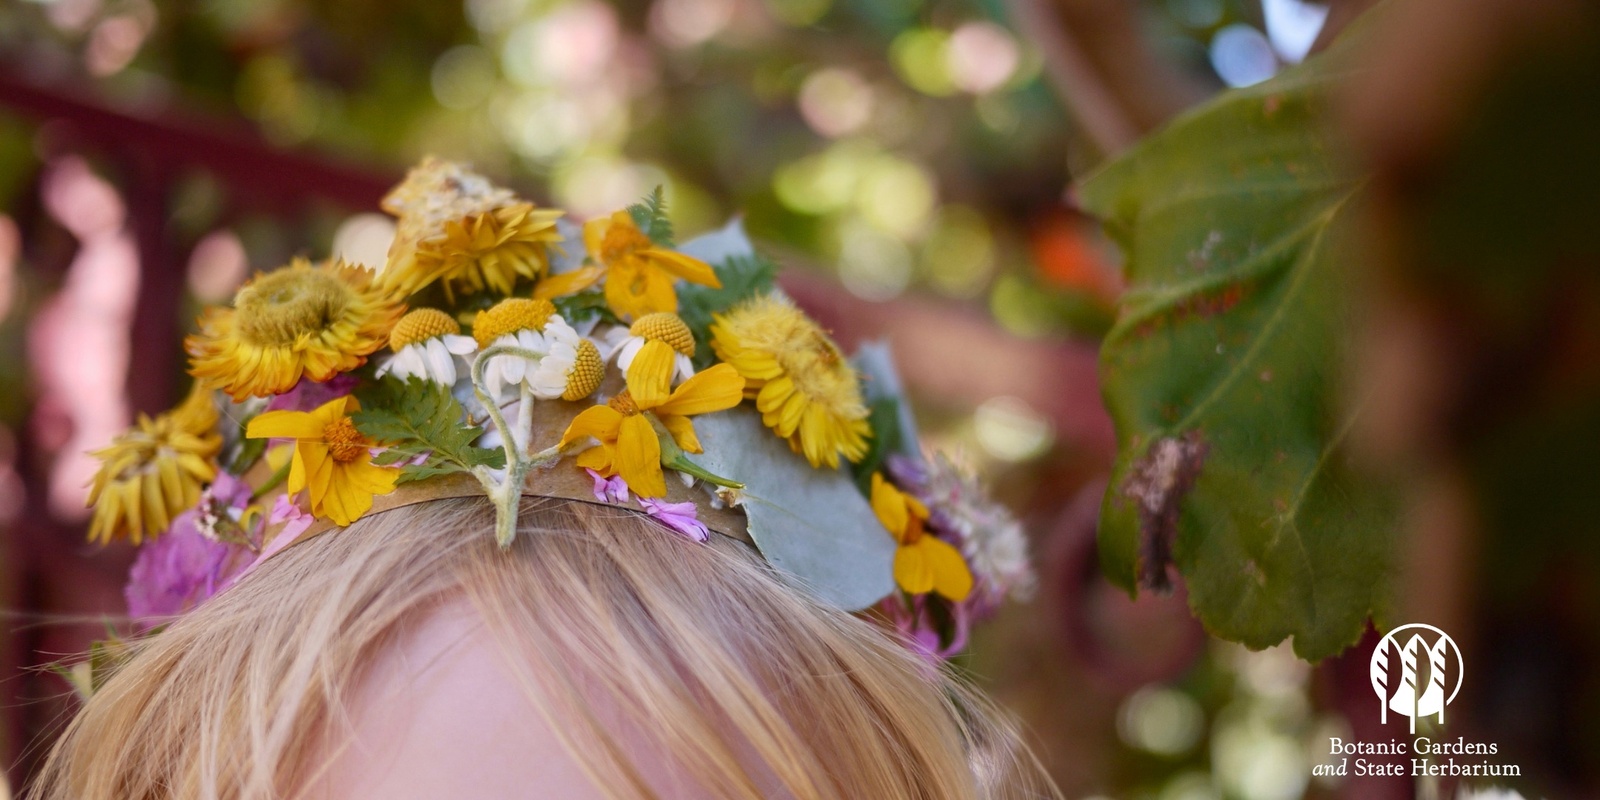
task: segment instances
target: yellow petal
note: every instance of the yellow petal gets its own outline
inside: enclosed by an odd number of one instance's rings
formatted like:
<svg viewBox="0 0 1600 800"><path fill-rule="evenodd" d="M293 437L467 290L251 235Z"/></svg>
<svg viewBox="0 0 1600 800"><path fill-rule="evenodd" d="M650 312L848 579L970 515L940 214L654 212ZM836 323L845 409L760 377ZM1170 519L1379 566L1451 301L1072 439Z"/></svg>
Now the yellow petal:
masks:
<svg viewBox="0 0 1600 800"><path fill-rule="evenodd" d="M677 388L666 402L655 408L661 413L687 416L714 412L734 407L743 399L744 380L732 366L725 364L717 364L694 375Z"/></svg>
<svg viewBox="0 0 1600 800"><path fill-rule="evenodd" d="M573 419L564 433L560 443L563 448L591 436L602 442L615 442L623 419L621 413L605 405L595 405L586 409Z"/></svg>
<svg viewBox="0 0 1600 800"><path fill-rule="evenodd" d="M246 438L285 438L298 440L321 439L327 423L310 413L282 410L265 412L251 419L247 426Z"/></svg>
<svg viewBox="0 0 1600 800"><path fill-rule="evenodd" d="M610 228L611 220L608 216L586 221L583 227L583 237L586 249L589 254L596 261L600 263L601 247L606 231Z"/></svg>
<svg viewBox="0 0 1600 800"><path fill-rule="evenodd" d="M663 270L693 283L704 285L714 288L721 288L720 282L712 268L703 261L675 251L657 248L649 248L639 254L649 258Z"/></svg>
<svg viewBox="0 0 1600 800"><path fill-rule="evenodd" d="M671 387L670 383L676 367L676 351L667 343L657 340L647 340L635 355L626 373L628 390L639 408L647 409L656 407L668 401Z"/></svg>
<svg viewBox="0 0 1600 800"><path fill-rule="evenodd" d="M678 309L678 300L672 276L664 270L658 269L656 263L649 263L641 272L643 280L643 291L640 301L643 313L676 313Z"/></svg>
<svg viewBox="0 0 1600 800"><path fill-rule="evenodd" d="M645 306L642 297L635 294L631 285L637 276L637 271L624 264L609 267L604 289L604 293L608 306L620 319L629 320L648 312L643 310Z"/></svg>
<svg viewBox="0 0 1600 800"><path fill-rule="evenodd" d="M916 546L902 546L897 549L893 566L895 580L902 590L914 595L926 594L934 588L934 574L927 561L923 548Z"/></svg>
<svg viewBox="0 0 1600 800"><path fill-rule="evenodd" d="M657 413L657 418L673 437L677 445L686 452L694 454L702 453L703 449L698 439L691 420L684 416Z"/></svg>
<svg viewBox="0 0 1600 800"><path fill-rule="evenodd" d="M932 578L932 590L956 603L968 598L973 586L973 577L961 553L953 545L929 535L925 535L913 547L920 550Z"/></svg>
<svg viewBox="0 0 1600 800"><path fill-rule="evenodd" d="M886 481L881 474L875 472L872 477L871 492L871 505L880 522L897 541L902 541L908 522L908 515L904 495Z"/></svg>
<svg viewBox="0 0 1600 800"><path fill-rule="evenodd" d="M597 282L604 274L605 270L600 267L591 265L557 275L552 275L542 280L534 287L533 298L549 300L558 297L573 294L588 288Z"/></svg>
<svg viewBox="0 0 1600 800"><path fill-rule="evenodd" d="M576 464L581 468L592 469L608 477L615 474L612 454L613 448L607 445L600 445L584 451L576 457Z"/></svg>
<svg viewBox="0 0 1600 800"><path fill-rule="evenodd" d="M636 414L623 417L616 450L617 470L635 493L642 497L662 497L666 490L660 459L660 444L654 429L643 415Z"/></svg>

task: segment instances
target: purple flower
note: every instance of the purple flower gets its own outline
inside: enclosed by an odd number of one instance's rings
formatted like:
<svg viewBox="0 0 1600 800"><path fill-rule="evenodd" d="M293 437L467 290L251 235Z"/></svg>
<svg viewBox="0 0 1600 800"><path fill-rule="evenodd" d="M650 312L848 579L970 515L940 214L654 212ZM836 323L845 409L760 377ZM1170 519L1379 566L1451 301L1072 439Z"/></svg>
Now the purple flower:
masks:
<svg viewBox="0 0 1600 800"><path fill-rule="evenodd" d="M653 498L641 498L640 503L650 516L670 529L697 542L705 542L709 537L709 529L697 519L697 509L693 502L669 503Z"/></svg>
<svg viewBox="0 0 1600 800"><path fill-rule="evenodd" d="M909 598L909 606L903 594L895 593L880 602L878 608L890 625L902 634L914 651L932 660L946 660L959 653L967 644L974 610L971 603L948 603L952 626L949 643L941 647L940 636L928 606L929 602L945 602L925 595Z"/></svg>
<svg viewBox="0 0 1600 800"><path fill-rule="evenodd" d="M196 607L230 584L232 578L246 568L255 555L243 541L216 539L218 528L223 525L237 525L251 497L250 485L224 472L207 490L197 506L178 515L164 535L143 545L131 569L124 593L132 617L147 627Z"/></svg>
<svg viewBox="0 0 1600 800"><path fill-rule="evenodd" d="M276 497L274 507L268 516L265 527L269 530L276 528L276 532L250 563L231 580L229 586L242 579L279 551L283 550L302 536L315 520L313 515L303 510L286 494L281 494Z"/></svg>
<svg viewBox="0 0 1600 800"><path fill-rule="evenodd" d="M594 470L586 468L585 470L590 476L594 483L593 491L597 501L611 504L626 505L631 502L630 490L626 482L618 475L607 479Z"/></svg>
<svg viewBox="0 0 1600 800"><path fill-rule="evenodd" d="M309 412L338 397L346 396L352 392L358 383L358 379L352 374L342 373L331 378L325 382L316 382L304 377L290 390L273 398L266 407L266 411L285 410Z"/></svg>

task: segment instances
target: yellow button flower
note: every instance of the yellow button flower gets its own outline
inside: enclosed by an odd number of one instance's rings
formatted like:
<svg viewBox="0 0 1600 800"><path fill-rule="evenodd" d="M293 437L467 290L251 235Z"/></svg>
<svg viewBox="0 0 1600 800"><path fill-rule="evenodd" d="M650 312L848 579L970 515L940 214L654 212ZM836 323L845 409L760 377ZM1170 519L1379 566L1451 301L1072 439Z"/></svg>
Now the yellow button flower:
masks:
<svg viewBox="0 0 1600 800"><path fill-rule="evenodd" d="M561 438L561 446L565 448L588 437L596 439L600 443L577 456L577 464L606 476L620 475L632 490L641 497L659 497L665 494L661 444L655 423L659 423L680 449L691 454L703 451L693 427L691 416L732 408L742 400L744 381L729 365L719 364L697 374L678 387L662 402L647 406L637 402L629 390L622 392L603 405L592 406L575 417Z"/></svg>
<svg viewBox="0 0 1600 800"><path fill-rule="evenodd" d="M893 564L894 577L902 590L916 596L932 591L957 603L967 598L973 588L973 577L961 553L952 545L928 533L925 526L929 513L925 505L915 498L905 494L885 480L880 473L873 473L870 502L879 520L899 544Z"/></svg>
<svg viewBox="0 0 1600 800"><path fill-rule="evenodd" d="M638 227L626 210L586 222L584 229L585 245L590 256L606 273L604 290L608 306L620 319L631 320L652 313L678 311L678 301L673 284L675 277L718 289L721 285L712 268L703 261L669 249L658 247Z"/></svg>
<svg viewBox="0 0 1600 800"><path fill-rule="evenodd" d="M246 431L247 438L286 438L295 441L287 488L290 496L308 488L312 515L327 518L342 528L371 510L374 496L386 494L393 490L400 472L399 468L375 466L369 450L376 445L357 431L349 415L360 408L354 397L339 397L310 412L274 411L261 414L251 420Z"/></svg>

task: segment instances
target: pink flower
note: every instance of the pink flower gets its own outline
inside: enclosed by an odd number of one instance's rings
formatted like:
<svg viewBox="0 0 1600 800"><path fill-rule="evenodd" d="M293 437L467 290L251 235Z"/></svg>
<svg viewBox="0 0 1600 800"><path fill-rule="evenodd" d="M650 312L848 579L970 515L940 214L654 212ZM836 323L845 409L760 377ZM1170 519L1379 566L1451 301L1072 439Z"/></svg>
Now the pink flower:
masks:
<svg viewBox="0 0 1600 800"><path fill-rule="evenodd" d="M202 496L199 505L178 515L164 535L143 545L131 569L124 592L130 615L146 628L197 607L229 585L234 577L246 568L253 556L250 547L239 541L219 540L215 535L219 526L227 525L237 526L251 498L250 485L223 471Z"/></svg>
<svg viewBox="0 0 1600 800"><path fill-rule="evenodd" d="M285 494L279 494L276 499L273 509L268 516L266 528L280 527L277 532L251 563L234 578L232 582L237 582L256 569L268 559L299 539L316 519L313 515L303 510Z"/></svg>
<svg viewBox="0 0 1600 800"><path fill-rule="evenodd" d="M594 483L593 492L598 502L620 505L626 505L632 502L629 487L620 475L609 478L604 477L594 470L585 468Z"/></svg>
<svg viewBox="0 0 1600 800"><path fill-rule="evenodd" d="M697 519L697 508L692 502L676 503L668 503L655 498L641 498L640 502L647 514L670 529L696 542L705 542L709 537L709 529Z"/></svg>
<svg viewBox="0 0 1600 800"><path fill-rule="evenodd" d="M338 397L349 395L358 384L358 380L353 374L341 373L322 383L303 378L289 391L274 397L266 407L265 411L284 410L308 412L317 408Z"/></svg>
<svg viewBox="0 0 1600 800"><path fill-rule="evenodd" d="M903 594L895 593L880 602L878 608L893 627L903 635L913 650L932 660L946 660L959 653L967 644L972 620L975 610L970 603L949 603L939 598L931 598L926 595L911 597L909 606ZM951 618L950 642L941 647L940 635L927 604L931 602L945 603Z"/></svg>

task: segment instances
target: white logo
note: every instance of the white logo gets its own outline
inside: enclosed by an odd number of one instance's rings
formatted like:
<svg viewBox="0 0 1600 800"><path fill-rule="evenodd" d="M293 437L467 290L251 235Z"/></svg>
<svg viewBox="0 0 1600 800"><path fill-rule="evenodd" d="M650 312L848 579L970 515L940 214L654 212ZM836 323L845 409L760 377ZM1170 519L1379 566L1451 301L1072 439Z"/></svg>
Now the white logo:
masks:
<svg viewBox="0 0 1600 800"><path fill-rule="evenodd" d="M1450 636L1438 628L1419 622L1397 627L1384 636L1375 649L1370 662L1370 674L1374 689L1381 702L1381 721L1386 724L1389 710L1410 718L1410 733L1415 734L1417 718L1437 715L1439 724L1443 724L1445 707L1454 700L1461 687L1464 666L1461 652ZM1390 650L1398 656L1398 673L1391 667ZM1446 679L1453 673L1453 685L1447 697L1445 691Z"/></svg>

